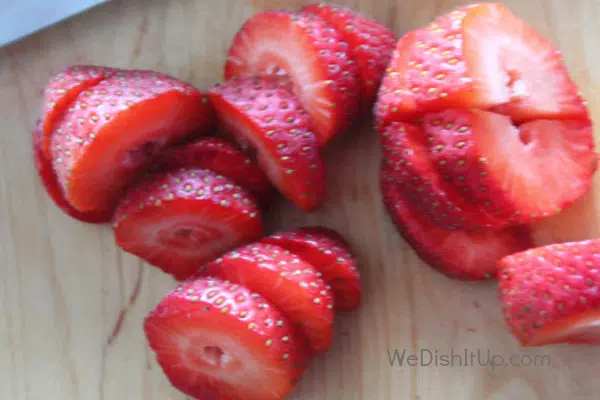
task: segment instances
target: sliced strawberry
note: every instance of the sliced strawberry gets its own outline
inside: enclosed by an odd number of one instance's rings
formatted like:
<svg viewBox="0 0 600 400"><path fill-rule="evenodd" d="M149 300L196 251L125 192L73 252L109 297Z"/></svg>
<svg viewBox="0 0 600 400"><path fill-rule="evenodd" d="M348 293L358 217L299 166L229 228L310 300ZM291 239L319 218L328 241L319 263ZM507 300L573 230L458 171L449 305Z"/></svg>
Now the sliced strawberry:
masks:
<svg viewBox="0 0 600 400"><path fill-rule="evenodd" d="M316 357L326 352L332 343L334 314L333 307L333 296L315 268L295 255L280 247L261 243L253 243L225 254L220 258L204 266L199 273L202 276L212 276L243 285L253 291L262 295L285 314L291 322L299 326L306 336L312 357Z"/></svg>
<svg viewBox="0 0 600 400"><path fill-rule="evenodd" d="M172 77L149 71L121 71L79 94L71 104L69 111L56 122L52 136L52 158L58 180L65 191L66 197L75 208L83 212L113 210L124 189L146 168L150 166L150 158L164 147L207 130L212 120L212 111L207 99L196 89Z"/></svg>
<svg viewBox="0 0 600 400"><path fill-rule="evenodd" d="M593 344L600 344L600 240L588 240L586 241L554 244L529 250L504 257L499 263L499 280L500 296L506 320L516 338L525 346L537 346L560 343Z"/></svg>
<svg viewBox="0 0 600 400"><path fill-rule="evenodd" d="M307 352L294 327L280 311L260 295L252 292L244 287L212 278L185 281L158 304L145 320L144 329L150 347L155 353L157 361L171 383L178 390L198 400L216 399L231 400L281 400L289 394L301 378L306 366Z"/></svg>
<svg viewBox="0 0 600 400"><path fill-rule="evenodd" d="M460 109L450 109L440 113L430 114L425 117L425 131L430 144L431 156L437 166L466 197L474 199L488 212L511 221L527 223L556 213L569 206L588 191L596 168L596 158L591 123L583 121L536 120L515 128L509 117L491 112Z"/></svg>
<svg viewBox="0 0 600 400"><path fill-rule="evenodd" d="M313 266L319 273L326 284L330 286L334 297L334 306L336 310L349 311L357 309L361 303L361 285L357 259L346 242L340 234L330 229L322 227L305 227L285 232L279 232L261 239L262 243L274 245L284 249L296 255Z"/></svg>
<svg viewBox="0 0 600 400"><path fill-rule="evenodd" d="M468 201L450 184L444 179L429 157L429 146L422 126L413 124L401 123L391 123L381 136L381 143L383 150L383 160L395 180L399 184L403 194L415 209L433 224L445 229L456 229L475 230L483 228L502 228L509 224L507 220L498 219L488 214L480 207L472 201ZM437 161L444 164L446 160Z"/></svg>
<svg viewBox="0 0 600 400"><path fill-rule="evenodd" d="M397 37L387 26L374 19L349 8L327 3L314 3L304 7L302 11L317 15L326 20L340 32L343 38L350 46L351 54L357 65L361 90L360 97L363 108L371 108L376 96L379 85L396 44Z"/></svg>
<svg viewBox="0 0 600 400"><path fill-rule="evenodd" d="M497 277L497 262L504 256L527 249L532 247L530 233L527 227L518 227L497 231L490 231L472 232L456 230L452 231L440 228L430 222L414 208L403 194L399 185L395 180L390 170L384 166L381 171L380 180L383 202L388 214L402 236L412 247L421 260L449 277L464 280L481 280Z"/></svg>
<svg viewBox="0 0 600 400"><path fill-rule="evenodd" d="M218 138L207 137L199 139L181 146L174 146L159 154L154 158L153 163L157 170L173 170L181 168L197 168L210 170L230 179L240 186L252 193L260 201L266 204L272 197L273 189L267 177L257 164L247 155L228 141Z"/></svg>
<svg viewBox="0 0 600 400"><path fill-rule="evenodd" d="M43 115L42 123L43 135L42 151L49 159L51 156L51 136L56 122L67 109L72 101L82 92L97 84L102 80L116 73L116 69L101 66L81 65L74 65L64 69L50 78L47 85L44 90L42 111Z"/></svg>
<svg viewBox="0 0 600 400"><path fill-rule="evenodd" d="M233 135L243 148L250 146L256 151L257 162L265 172L274 186L289 200L306 212L321 206L326 194L326 173L315 137L311 130L311 121L296 99L285 87L288 80L276 77L234 79L218 85L209 91L209 96L222 123Z"/></svg>
<svg viewBox="0 0 600 400"><path fill-rule="evenodd" d="M58 208L68 215L82 222L93 223L106 223L110 221L112 217L112 213L108 212L80 212L74 208L65 198L62 189L59 185L50 160L46 156L43 150L43 142L44 136L42 128L42 121L37 121L32 140L32 149L35 168L47 194Z"/></svg>
<svg viewBox="0 0 600 400"><path fill-rule="evenodd" d="M294 93L298 96L303 107L312 118L318 143L323 145L347 128L350 124L358 106L358 76L357 67L348 45L338 31L321 18L310 14L298 14L287 11L265 11L253 15L243 26L237 34L230 49L225 67L225 79L263 75L289 75L293 80Z"/></svg>
<svg viewBox="0 0 600 400"><path fill-rule="evenodd" d="M223 253L240 245L262 237L262 221L259 209L253 197L230 180L211 171L199 169L181 169L174 172L156 172L148 175L129 189L119 204L114 217L114 230L116 242L122 249L143 259L179 280L187 279L204 263L214 259Z"/></svg>
<svg viewBox="0 0 600 400"><path fill-rule="evenodd" d="M520 18L500 4L478 3L455 11L439 18L426 28L414 31L411 35L411 40L399 43L404 48L396 50L404 54L391 62L388 74L400 74L393 81L396 85L387 85L387 93L396 93L394 102L387 101L388 110L391 102L403 120L412 119L426 112L434 112L453 107L488 109L495 108L519 122L541 119L589 119L587 108L578 93L578 88L569 75L561 54L555 47Z"/></svg>

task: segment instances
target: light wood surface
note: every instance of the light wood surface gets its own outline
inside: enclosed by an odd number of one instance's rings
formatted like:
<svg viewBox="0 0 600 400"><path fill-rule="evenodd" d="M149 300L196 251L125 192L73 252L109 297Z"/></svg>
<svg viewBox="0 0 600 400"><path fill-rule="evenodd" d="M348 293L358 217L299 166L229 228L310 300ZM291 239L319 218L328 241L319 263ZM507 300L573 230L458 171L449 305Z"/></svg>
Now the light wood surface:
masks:
<svg viewBox="0 0 600 400"><path fill-rule="evenodd" d="M30 135L39 111L41 90L49 76L69 64L86 63L148 68L169 73L205 88L219 81L228 44L243 21L258 9L302 5L307 1L180 0L176 1L114 1L0 50L0 400L177 400L186 398L171 388L147 348L141 327L143 318L175 284L168 277L116 249L109 227L85 225L71 220L54 207L37 180L30 153ZM334 346L326 356L314 362L292 399L411 399L495 399L597 399L600 388L597 369L600 348L560 346L521 350L505 328L493 283L473 284L451 281L423 265L395 231L382 209L377 181L379 161L378 141L367 120L362 125L328 148L326 155L329 172L329 200L322 210L306 216L282 201L269 216L270 230L319 223L339 230L353 245L361 261L366 304L359 312L339 316ZM600 2L593 0L513 0L504 2L563 49L568 65L589 101L595 118L600 118ZM548 356L552 365L489 367L473 366L389 366L388 349L411 354L427 349L448 355L452 351L489 351L508 360L511 355ZM341 0L390 24L398 35L430 21L435 16L465 2L457 0ZM539 237L546 241L576 239L598 236L598 202L592 193L569 211L564 219L547 222Z"/></svg>

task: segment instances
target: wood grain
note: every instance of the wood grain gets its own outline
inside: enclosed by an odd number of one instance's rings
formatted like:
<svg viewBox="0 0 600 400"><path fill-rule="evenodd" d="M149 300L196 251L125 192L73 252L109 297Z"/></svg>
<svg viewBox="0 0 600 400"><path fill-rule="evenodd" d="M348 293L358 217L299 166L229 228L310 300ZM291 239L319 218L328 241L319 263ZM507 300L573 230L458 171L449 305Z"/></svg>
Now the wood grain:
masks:
<svg viewBox="0 0 600 400"><path fill-rule="evenodd" d="M68 218L54 207L37 180L30 154L30 135L39 111L41 89L49 76L69 64L86 63L148 68L172 74L205 89L220 80L227 47L240 24L256 10L301 5L307 1L190 0L186 1L115 1L0 50L0 297L0 347L0 399L25 400L184 399L168 384L147 348L141 327L144 316L174 285L169 278L115 248L109 227L84 225ZM377 181L379 160L378 141L367 120L326 151L330 197L323 209L305 216L283 201L275 206L269 217L270 230L316 223L338 229L354 246L361 261L366 303L359 312L339 317L334 348L324 357L314 362L292 399L472 399L597 399L600 388L596 367L600 348L558 346L527 350L520 349L503 324L494 283L472 284L450 281L424 266L394 230L382 208ZM600 52L600 3L594 0L512 0L504 2L563 49L568 65L590 103L595 118L600 118ZM507 358L512 354L550 356L552 366L508 367L455 366L390 367L388 349L417 353L423 348L445 354L463 349L489 351ZM349 0L340 1L388 22L398 35L430 21L436 15L466 2L455 0ZM540 241L565 240L598 236L598 200L593 192L562 217L541 225Z"/></svg>

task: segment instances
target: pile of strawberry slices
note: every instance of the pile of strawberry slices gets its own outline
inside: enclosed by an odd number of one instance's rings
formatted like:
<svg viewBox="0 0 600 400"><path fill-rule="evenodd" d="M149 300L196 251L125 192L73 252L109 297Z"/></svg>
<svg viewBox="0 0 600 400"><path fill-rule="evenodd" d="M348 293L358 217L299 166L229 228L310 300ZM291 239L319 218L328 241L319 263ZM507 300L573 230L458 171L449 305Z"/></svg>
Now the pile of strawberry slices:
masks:
<svg viewBox="0 0 600 400"><path fill-rule="evenodd" d="M307 227L266 236L262 217L277 192L306 213L321 207L326 198L326 173L320 150L351 127L356 118L370 113L396 42L394 34L379 22L343 7L317 3L295 11L267 11L253 15L235 35L224 69L225 80L204 92L172 76L152 71L81 65L69 67L51 77L44 92L42 119L37 122L33 139L35 166L49 196L62 211L83 223L111 223L117 245L179 281L179 286L161 301L143 324L149 344L173 386L194 398L281 399L293 389L312 358L325 354L332 343L335 311L355 311L362 301L356 258L341 235L325 227Z"/></svg>
<svg viewBox="0 0 600 400"><path fill-rule="evenodd" d="M383 157L380 173L380 182L385 208L401 234L424 262L452 278L471 280L499 278L501 299L507 322L522 345L539 345L560 342L599 343L600 300L598 268L599 247L596 241L558 244L537 248L532 236L532 223L553 216L567 208L589 191L597 166L591 119L586 105L555 47L515 14L499 4L478 3L454 11L440 17L426 27L409 32L399 40L382 82L374 109L376 128L379 132Z"/></svg>

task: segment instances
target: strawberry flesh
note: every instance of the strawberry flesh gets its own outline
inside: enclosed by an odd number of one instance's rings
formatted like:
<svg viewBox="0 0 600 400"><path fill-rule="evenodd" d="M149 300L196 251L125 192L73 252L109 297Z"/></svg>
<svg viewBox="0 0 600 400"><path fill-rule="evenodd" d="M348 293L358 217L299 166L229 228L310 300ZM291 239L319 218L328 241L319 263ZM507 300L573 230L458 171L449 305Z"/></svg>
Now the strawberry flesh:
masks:
<svg viewBox="0 0 600 400"><path fill-rule="evenodd" d="M532 244L529 230L525 227L513 227L497 231L490 231L473 232L458 230L448 230L440 228L430 222L410 204L409 200L403 194L399 184L395 180L390 170L384 165L381 170L380 181L384 205L387 212L399 232L412 247L422 261L451 278L463 280L482 280L497 277L497 262L504 256L531 248Z"/></svg>
<svg viewBox="0 0 600 400"><path fill-rule="evenodd" d="M262 243L278 246L296 255L313 266L322 275L322 279L330 286L334 297L334 305L336 310L343 311L354 311L361 305L361 285L357 259L344 239L338 232L322 227L304 227L291 231L279 232L261 239Z"/></svg>
<svg viewBox="0 0 600 400"><path fill-rule="evenodd" d="M159 154L153 160L154 169L164 171L185 168L193 168L208 169L233 181L253 194L261 203L266 204L271 200L273 192L272 187L267 177L258 165L247 155L233 144L226 140L212 137L203 138L178 146L174 146Z"/></svg>
<svg viewBox="0 0 600 400"><path fill-rule="evenodd" d="M209 96L221 122L244 148L252 148L256 153L257 161L272 183L286 198L306 212L320 207L326 196L326 174L316 139L313 133L310 119L294 96L286 88L288 79L276 77L255 77L234 79L218 85L209 91Z"/></svg>
<svg viewBox="0 0 600 400"><path fill-rule="evenodd" d="M231 400L281 400L290 393L303 374L307 359L306 350L295 328L281 312L264 298L244 287L210 277L186 281L165 297L145 319L144 330L149 346L155 354L157 361L173 386L180 391L198 400L216 399Z"/></svg>
<svg viewBox="0 0 600 400"><path fill-rule="evenodd" d="M44 135L42 127L42 121L37 121L32 140L32 148L35 168L46 192L56 206L65 213L71 217L82 222L91 223L108 223L112 218L112 212L81 212L76 209L69 203L65 197L62 189L58 183L56 175L53 169L51 161L43 150L43 145Z"/></svg>
<svg viewBox="0 0 600 400"><path fill-rule="evenodd" d="M113 226L116 242L124 251L134 254L179 280L187 279L197 271L201 265L240 245L262 237L262 221L259 209L253 197L229 179L208 170L190 168L171 172L156 172L148 175L131 187L120 201L115 213Z"/></svg>
<svg viewBox="0 0 600 400"><path fill-rule="evenodd" d="M299 326L307 339L311 355L315 357L324 354L332 344L334 315L333 306L333 297L330 290L321 278L321 274L310 264L280 247L261 243L253 243L227 253L213 262L207 264L200 269L199 276L214 276L235 283L241 284L253 291L259 293L285 314L291 322Z"/></svg>
<svg viewBox="0 0 600 400"><path fill-rule="evenodd" d="M499 279L500 297L505 318L513 333L523 346L537 346L561 343L588 344L600 344L600 265L600 239L547 245L504 257L499 263Z"/></svg>
<svg viewBox="0 0 600 400"><path fill-rule="evenodd" d="M66 197L77 210L101 212L113 210L123 192L150 164L152 156L167 146L201 133L210 127L212 120L212 111L204 95L192 87L174 78L154 72L129 70L118 72L79 94L71 104L68 111L56 122L52 136L52 160L59 182L65 191Z"/></svg>
<svg viewBox="0 0 600 400"><path fill-rule="evenodd" d="M307 13L298 14L290 11L265 11L254 14L242 27L233 40L225 67L225 80L237 77L251 77L265 75L287 75L292 79L294 93L313 121L317 139L320 146L325 144L348 127L358 107L358 75L356 63L353 59L348 45L337 30L321 18Z"/></svg>
<svg viewBox="0 0 600 400"><path fill-rule="evenodd" d="M449 109L443 112L426 115L424 124L430 147L431 157L442 173L450 177L452 183L464 196L475 199L487 212L516 223L533 221L556 213L569 206L588 191L596 168L596 157L591 126L589 122L576 120L536 120L515 127L508 116L486 111Z"/></svg>

